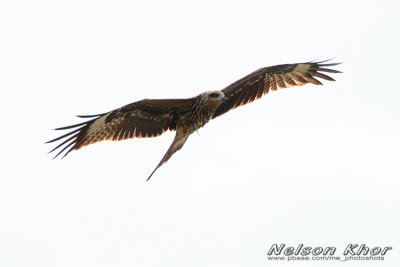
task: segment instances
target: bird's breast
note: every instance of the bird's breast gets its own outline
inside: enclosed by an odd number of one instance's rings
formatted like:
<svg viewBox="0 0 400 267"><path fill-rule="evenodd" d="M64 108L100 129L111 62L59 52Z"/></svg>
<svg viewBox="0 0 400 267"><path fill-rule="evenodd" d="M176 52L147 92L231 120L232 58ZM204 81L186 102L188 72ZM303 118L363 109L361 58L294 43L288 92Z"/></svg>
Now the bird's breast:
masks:
<svg viewBox="0 0 400 267"><path fill-rule="evenodd" d="M206 109L197 109L180 116L180 117L178 121L177 128L180 128L181 132L188 135L192 133L198 129L204 126L210 119L213 113L214 112Z"/></svg>

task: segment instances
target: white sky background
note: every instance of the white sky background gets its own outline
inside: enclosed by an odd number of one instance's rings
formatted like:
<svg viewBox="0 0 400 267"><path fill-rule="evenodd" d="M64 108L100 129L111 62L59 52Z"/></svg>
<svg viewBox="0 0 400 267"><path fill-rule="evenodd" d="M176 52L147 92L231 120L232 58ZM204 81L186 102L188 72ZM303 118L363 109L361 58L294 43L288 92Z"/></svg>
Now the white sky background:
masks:
<svg viewBox="0 0 400 267"><path fill-rule="evenodd" d="M1 141L0 164L0 266L275 266L397 266L400 262L399 205L400 97L398 81L400 36L400 5L398 1L225 1L203 1L199 3L168 1L81 1L2 1L0 5L0 81ZM323 86L308 85L279 91L229 113L211 122L190 137L184 147L156 172L149 183L144 181L164 154L173 139L173 132L153 139L99 143L71 153L63 160L54 160L46 153L54 146L43 143L62 134L51 129L81 122L75 115L103 113L143 98L171 98L190 97L208 90L218 90L260 67L279 64L331 58L344 64L336 67L344 74L332 74L336 82L325 81ZM310 246L337 246L339 255L349 243L394 247L383 262L267 262L267 250L274 243L296 246L301 243Z"/></svg>

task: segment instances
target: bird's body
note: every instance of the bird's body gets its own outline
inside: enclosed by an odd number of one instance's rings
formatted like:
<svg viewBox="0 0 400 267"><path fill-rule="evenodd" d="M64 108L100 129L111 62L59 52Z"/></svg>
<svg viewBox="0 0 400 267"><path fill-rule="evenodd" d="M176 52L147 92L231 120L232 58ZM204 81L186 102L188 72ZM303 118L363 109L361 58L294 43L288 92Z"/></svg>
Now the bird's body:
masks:
<svg viewBox="0 0 400 267"><path fill-rule="evenodd" d="M64 146L56 157L69 148L64 157L71 151L93 143L105 140L122 140L132 138L156 137L168 130L176 131L175 137L170 147L160 162L148 178L177 151L182 148L190 134L202 127L210 120L221 115L230 110L258 99L270 91L308 83L321 84L314 76L328 80L334 80L321 72L339 73L339 71L324 68L324 67L337 65L337 63L310 62L308 63L279 65L260 69L248 75L220 91L209 91L188 99L145 99L127 105L107 113L78 117L93 118L87 122L55 129L60 130L78 128L49 142L53 142L64 138L68 138L50 152Z"/></svg>

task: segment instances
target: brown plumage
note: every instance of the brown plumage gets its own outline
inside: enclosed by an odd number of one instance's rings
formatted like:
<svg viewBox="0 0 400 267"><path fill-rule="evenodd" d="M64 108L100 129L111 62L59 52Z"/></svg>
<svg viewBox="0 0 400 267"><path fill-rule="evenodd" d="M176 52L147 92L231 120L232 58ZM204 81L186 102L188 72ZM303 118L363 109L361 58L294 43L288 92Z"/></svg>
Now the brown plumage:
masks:
<svg viewBox="0 0 400 267"><path fill-rule="evenodd" d="M335 80L322 72L340 73L340 71L325 68L337 65L341 63L327 63L323 62L314 62L280 65L262 68L237 81L220 91L210 91L188 99L145 99L127 105L107 113L87 116L77 116L83 118L92 118L91 120L75 125L59 128L55 130L75 129L73 131L47 142L49 143L63 139L66 139L50 152L61 149L54 158L66 151L63 157L73 150L76 150L84 146L105 140L122 140L132 138L139 138L156 137L168 130L177 132L173 142L164 156L147 180L151 178L154 172L176 152L181 149L190 134L202 127L209 121L239 106L244 105L262 97L270 91L312 83L318 85L323 85L317 78L333 81Z"/></svg>

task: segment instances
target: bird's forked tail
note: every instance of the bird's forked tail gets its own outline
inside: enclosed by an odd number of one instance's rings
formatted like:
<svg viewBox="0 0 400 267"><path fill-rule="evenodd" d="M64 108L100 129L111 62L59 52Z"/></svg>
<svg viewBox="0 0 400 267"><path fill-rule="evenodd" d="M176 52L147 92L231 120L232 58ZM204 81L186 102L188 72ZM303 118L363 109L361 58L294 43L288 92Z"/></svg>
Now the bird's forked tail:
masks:
<svg viewBox="0 0 400 267"><path fill-rule="evenodd" d="M173 154L182 148L187 139L189 135L186 135L182 136L177 132L173 141L168 150L163 157L157 166L150 175L147 179L146 181L148 181L159 167L160 167L166 162L170 159Z"/></svg>

